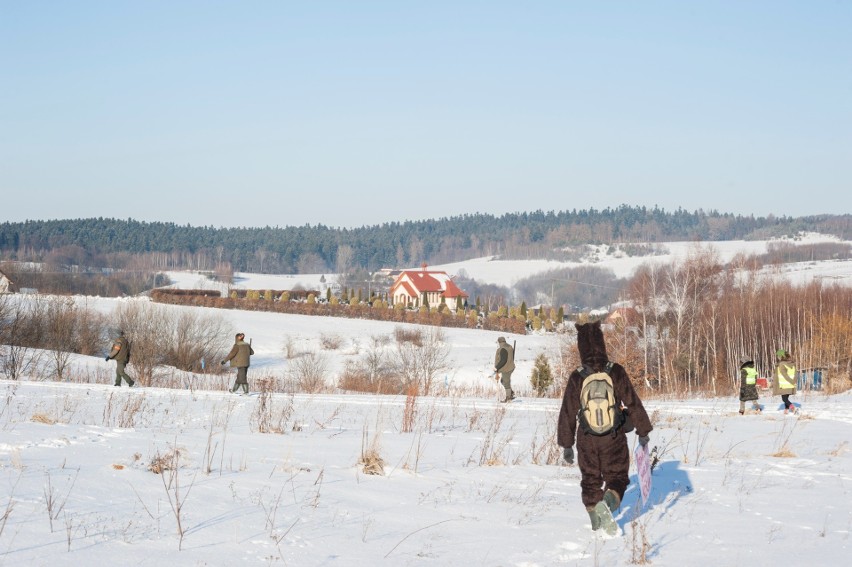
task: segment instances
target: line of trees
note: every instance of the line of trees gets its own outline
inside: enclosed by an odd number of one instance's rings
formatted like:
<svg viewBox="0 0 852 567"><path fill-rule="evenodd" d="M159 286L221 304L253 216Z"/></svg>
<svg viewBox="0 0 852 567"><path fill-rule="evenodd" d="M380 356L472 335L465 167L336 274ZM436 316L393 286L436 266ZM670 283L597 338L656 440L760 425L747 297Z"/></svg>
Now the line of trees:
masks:
<svg viewBox="0 0 852 567"><path fill-rule="evenodd" d="M164 306L145 302L131 302L120 306L110 317L91 309L69 297L46 295L14 295L0 294L0 374L11 381L38 370L35 374L61 381L69 378L71 353L93 356L102 356L107 353L118 329L125 330L131 343L132 372L142 385L158 385L157 368L163 366L194 372L220 372L219 364L210 364L224 355L229 347L230 328L220 315L187 310L168 312Z"/></svg>
<svg viewBox="0 0 852 567"><path fill-rule="evenodd" d="M639 387L665 394L731 394L739 388L739 361L742 356L753 357L760 375L770 377L776 362L775 351L780 348L791 351L798 369L826 369L824 387L833 392L852 388L852 294L847 286L818 280L806 286L794 286L787 279L758 271L753 258L742 257L724 267L710 249L698 247L683 261L663 266L645 265L630 281L625 295L635 310L635 318L624 321L606 334L610 357L624 365ZM579 364L573 344L561 349L561 378Z"/></svg>
<svg viewBox="0 0 852 567"><path fill-rule="evenodd" d="M852 215L826 215L810 217L757 217L708 212L666 211L656 208L622 206L612 209L512 213L499 216L478 213L434 220L396 222L354 229L332 228L324 226L241 228L192 227L168 223L98 218L0 223L0 254L10 259L70 265L121 268L141 264L156 270L179 269L273 273L347 273L357 266L371 272L383 267L417 266L424 261L435 264L491 255L507 258L538 258L569 259L577 252L571 247L592 243L638 242L643 243L671 240L701 240L764 239L808 230L837 235L842 239L852 238Z"/></svg>

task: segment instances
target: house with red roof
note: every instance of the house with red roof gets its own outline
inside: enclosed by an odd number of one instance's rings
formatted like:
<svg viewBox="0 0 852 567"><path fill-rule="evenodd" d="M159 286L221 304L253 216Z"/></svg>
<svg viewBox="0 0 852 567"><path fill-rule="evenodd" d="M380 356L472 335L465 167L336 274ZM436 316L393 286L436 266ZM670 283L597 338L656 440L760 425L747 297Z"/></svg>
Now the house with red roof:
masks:
<svg viewBox="0 0 852 567"><path fill-rule="evenodd" d="M413 307L418 307L427 304L431 307L436 307L443 302L451 311L455 311L460 298L462 304L466 302L468 295L457 286L446 272L440 271L428 271L425 262L419 270L405 270L399 273L391 287L389 295L393 304L401 304Z"/></svg>

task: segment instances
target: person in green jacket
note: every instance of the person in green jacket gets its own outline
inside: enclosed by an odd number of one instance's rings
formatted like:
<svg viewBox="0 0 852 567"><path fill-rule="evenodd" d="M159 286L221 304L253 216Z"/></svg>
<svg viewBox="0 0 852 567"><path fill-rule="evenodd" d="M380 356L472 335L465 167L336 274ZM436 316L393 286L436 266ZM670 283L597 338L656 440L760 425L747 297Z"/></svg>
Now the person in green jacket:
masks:
<svg viewBox="0 0 852 567"><path fill-rule="evenodd" d="M237 377L233 387L229 391L233 393L241 386L244 393L248 395L247 371L250 365L250 357L254 352L250 344L245 342L245 334L240 332L235 335L235 342L231 350L225 359L221 361L221 366L229 361L232 368L237 368Z"/></svg>
<svg viewBox="0 0 852 567"><path fill-rule="evenodd" d="M776 351L777 364L775 368L773 386L773 392L775 396L780 394L784 405L784 413L796 413L798 408L789 401L789 396L796 394L796 376L797 370L791 359L791 353L783 348Z"/></svg>
<svg viewBox="0 0 852 567"><path fill-rule="evenodd" d="M758 412L762 411L760 406L757 401L759 397L757 389L757 372L755 368L754 361L749 357L744 357L740 359L740 376L741 380L739 396L740 401L739 412L742 416L745 412L745 401L752 401L752 409Z"/></svg>
<svg viewBox="0 0 852 567"><path fill-rule="evenodd" d="M495 378L499 379L505 390L506 394L503 402L511 401L515 397L511 386L511 376L515 368L513 347L509 345L504 337L498 337L498 348L495 354L494 368Z"/></svg>
<svg viewBox="0 0 852 567"><path fill-rule="evenodd" d="M126 381L129 387L133 387L135 383L133 379L126 373L126 365L129 363L131 350L130 342L126 338L124 331L119 331L118 337L114 341L111 351L105 358L106 361L115 360L116 364L116 374L114 386L120 387L122 378Z"/></svg>

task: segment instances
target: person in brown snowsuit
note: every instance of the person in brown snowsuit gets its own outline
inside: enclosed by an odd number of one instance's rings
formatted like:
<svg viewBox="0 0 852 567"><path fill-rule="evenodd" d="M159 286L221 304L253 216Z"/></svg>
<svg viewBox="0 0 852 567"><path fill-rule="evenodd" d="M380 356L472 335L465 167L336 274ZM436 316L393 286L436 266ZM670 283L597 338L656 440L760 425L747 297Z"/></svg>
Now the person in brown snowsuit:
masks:
<svg viewBox="0 0 852 567"><path fill-rule="evenodd" d="M578 415L581 409L581 390L584 377L582 368L577 368L569 377L564 393L558 421L557 442L563 449L563 456L568 464L573 464L574 458L573 446L576 440L578 461L581 474L581 499L590 517L593 531L602 528L614 535L617 528L612 513L618 509L629 482L629 470L630 458L624 422L620 423L609 433L600 436L578 429ZM642 446L647 445L652 427L649 417L624 368L618 363L609 363L600 321L576 325L578 350L583 366L594 372L602 372L609 368L616 405L625 407Z"/></svg>
<svg viewBox="0 0 852 567"><path fill-rule="evenodd" d="M247 371L250 365L250 357L254 352L250 344L245 342L245 333L237 333L235 336L235 342L231 350L225 359L220 363L223 365L230 360L231 367L237 367L237 377L233 387L229 391L233 393L241 386L245 394L248 394Z"/></svg>

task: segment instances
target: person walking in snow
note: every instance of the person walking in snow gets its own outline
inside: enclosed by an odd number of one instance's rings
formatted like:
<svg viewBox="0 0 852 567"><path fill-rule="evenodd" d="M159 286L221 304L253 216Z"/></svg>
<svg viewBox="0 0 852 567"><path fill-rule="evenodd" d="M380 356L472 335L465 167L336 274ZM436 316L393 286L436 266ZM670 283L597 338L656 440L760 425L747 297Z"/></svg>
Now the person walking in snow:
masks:
<svg viewBox="0 0 852 567"><path fill-rule="evenodd" d="M797 409L789 400L789 396L796 394L796 366L792 363L790 352L782 348L776 351L777 364L775 368L773 384L773 395L780 395L784 404L784 413L796 413Z"/></svg>
<svg viewBox="0 0 852 567"><path fill-rule="evenodd" d="M582 366L572 372L567 382L558 419L557 442L563 449L563 458L569 465L574 463L573 444L577 443L577 459L581 474L581 499L590 517L592 530L602 529L613 536L618 529L612 514L619 508L629 482L629 471L630 459L624 419L617 421L613 418L613 428L607 433L599 433L589 429L587 420L579 414L584 408L581 398L587 377L602 372L609 376L611 384L612 407L626 407L642 447L649 443L649 435L653 428L647 413L624 368L620 364L609 362L600 321L583 324L576 324L578 349ZM578 424L581 420L583 425L578 432Z"/></svg>
<svg viewBox="0 0 852 567"><path fill-rule="evenodd" d="M105 358L106 361L115 360L116 364L116 374L114 386L120 388L122 378L126 381L129 387L133 387L135 383L133 379L126 373L126 366L130 360L131 346L125 335L124 330L118 332L118 336L113 343L110 353Z"/></svg>
<svg viewBox="0 0 852 567"><path fill-rule="evenodd" d="M514 351L513 347L509 345L504 337L499 337L497 341L498 343L498 348L495 354L494 368L495 378L499 379L505 390L506 394L503 402L508 402L514 399L514 394L511 385L511 375L515 369L514 358Z"/></svg>
<svg viewBox="0 0 852 567"><path fill-rule="evenodd" d="M745 412L745 401L752 401L752 409L761 413L761 408L757 401L759 397L756 384L757 378L757 372L755 368L754 361L748 356L740 358L740 378L741 382L739 396L740 401L739 412L742 416Z"/></svg>
<svg viewBox="0 0 852 567"><path fill-rule="evenodd" d="M248 395L247 371L250 365L250 357L254 352L250 344L245 342L245 334L240 332L235 335L235 342L231 350L225 359L221 361L221 366L229 361L232 368L237 368L237 375L236 380L233 386L229 391L233 393L241 386L244 393Z"/></svg>

